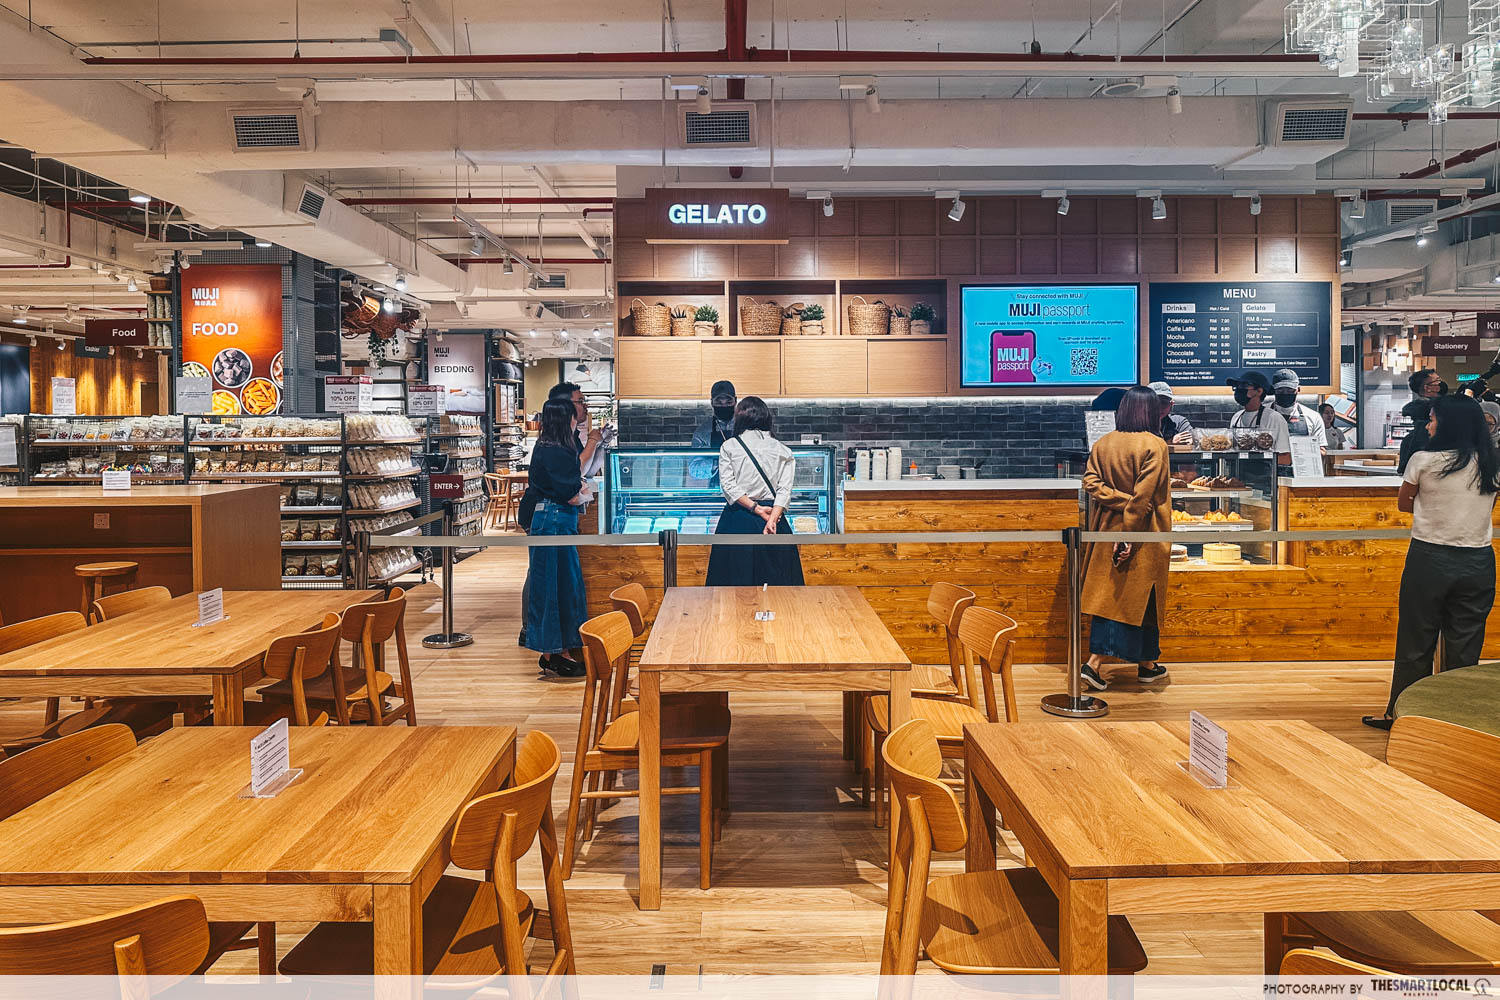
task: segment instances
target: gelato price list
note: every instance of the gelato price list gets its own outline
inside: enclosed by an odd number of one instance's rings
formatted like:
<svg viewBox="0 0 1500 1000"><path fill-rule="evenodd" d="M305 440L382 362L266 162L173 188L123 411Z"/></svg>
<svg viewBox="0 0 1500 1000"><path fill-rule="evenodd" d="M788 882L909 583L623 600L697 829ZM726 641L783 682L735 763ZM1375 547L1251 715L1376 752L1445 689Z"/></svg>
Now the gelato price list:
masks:
<svg viewBox="0 0 1500 1000"><path fill-rule="evenodd" d="M1225 380L1247 369L1260 369L1267 374L1286 367L1298 373L1303 385L1331 385L1331 284L1326 282L1268 282L1208 283L1152 283L1149 294L1151 379L1178 385L1223 385Z"/></svg>

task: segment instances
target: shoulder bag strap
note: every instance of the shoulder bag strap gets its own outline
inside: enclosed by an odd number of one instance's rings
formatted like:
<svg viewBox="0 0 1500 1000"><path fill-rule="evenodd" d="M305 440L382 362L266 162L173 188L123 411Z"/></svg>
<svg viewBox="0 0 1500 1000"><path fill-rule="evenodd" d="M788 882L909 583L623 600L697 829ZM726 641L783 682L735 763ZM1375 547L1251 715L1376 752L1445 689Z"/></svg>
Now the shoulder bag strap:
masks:
<svg viewBox="0 0 1500 1000"><path fill-rule="evenodd" d="M737 437L733 439L740 444L746 455L761 477L771 494L771 498L773 503L776 495L776 488L769 478L749 447L741 437Z"/></svg>

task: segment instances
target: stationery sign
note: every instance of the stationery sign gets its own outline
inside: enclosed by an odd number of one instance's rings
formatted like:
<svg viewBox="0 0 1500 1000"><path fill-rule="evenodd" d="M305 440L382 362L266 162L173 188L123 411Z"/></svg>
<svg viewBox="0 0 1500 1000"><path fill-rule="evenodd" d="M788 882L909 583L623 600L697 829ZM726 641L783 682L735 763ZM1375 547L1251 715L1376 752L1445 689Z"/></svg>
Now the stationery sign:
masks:
<svg viewBox="0 0 1500 1000"><path fill-rule="evenodd" d="M1190 715L1190 730L1188 770L1201 783L1210 788L1225 788L1228 784L1228 732L1195 710Z"/></svg>
<svg viewBox="0 0 1500 1000"><path fill-rule="evenodd" d="M202 592L197 595L199 611L199 617L196 627L201 627L216 623L225 619L222 588L216 588L209 591Z"/></svg>
<svg viewBox="0 0 1500 1000"><path fill-rule="evenodd" d="M206 414L211 412L213 400L213 381L211 377L203 376L179 376L175 382L176 392L177 412L185 414Z"/></svg>
<svg viewBox="0 0 1500 1000"><path fill-rule="evenodd" d="M85 319L85 343L91 346L149 346L149 333L147 320Z"/></svg>
<svg viewBox="0 0 1500 1000"><path fill-rule="evenodd" d="M680 188L652 188L645 192L645 239L646 243L739 244L787 243L790 208L789 191L783 188L692 189Z"/></svg>
<svg viewBox="0 0 1500 1000"><path fill-rule="evenodd" d="M373 407L373 379L368 376L325 376L324 408L326 412L347 413L359 413L370 412Z"/></svg>
<svg viewBox="0 0 1500 1000"><path fill-rule="evenodd" d="M101 473L102 489L108 491L131 491L131 470L106 470Z"/></svg>
<svg viewBox="0 0 1500 1000"><path fill-rule="evenodd" d="M293 770L290 765L289 728L288 720L281 718L251 740L251 778L247 797L254 798L271 798L303 773L299 770Z"/></svg>
<svg viewBox="0 0 1500 1000"><path fill-rule="evenodd" d="M408 387L407 410L408 417L442 416L446 411L446 388L441 385L417 385Z"/></svg>
<svg viewBox="0 0 1500 1000"><path fill-rule="evenodd" d="M60 377L52 377L51 382L51 405L50 412L54 415L76 415L76 384L74 378Z"/></svg>
<svg viewBox="0 0 1500 1000"><path fill-rule="evenodd" d="M1467 356L1476 355L1481 352L1479 335L1472 336L1430 335L1422 338L1422 353L1431 356Z"/></svg>

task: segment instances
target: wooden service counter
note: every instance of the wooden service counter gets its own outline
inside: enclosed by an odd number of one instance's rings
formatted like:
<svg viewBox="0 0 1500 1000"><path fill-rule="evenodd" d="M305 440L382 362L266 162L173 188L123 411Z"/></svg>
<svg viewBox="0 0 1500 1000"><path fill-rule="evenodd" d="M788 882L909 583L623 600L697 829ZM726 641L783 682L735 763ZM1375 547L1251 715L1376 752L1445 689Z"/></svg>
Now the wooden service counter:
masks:
<svg viewBox="0 0 1500 1000"><path fill-rule="evenodd" d="M72 573L75 565L93 561L128 560L140 563L134 586L166 586L175 595L219 587L232 590L275 590L280 588L279 488L274 485L182 485L174 486L138 486L129 491L105 492L97 487L0 487L0 612L7 623L81 607L82 582Z"/></svg>

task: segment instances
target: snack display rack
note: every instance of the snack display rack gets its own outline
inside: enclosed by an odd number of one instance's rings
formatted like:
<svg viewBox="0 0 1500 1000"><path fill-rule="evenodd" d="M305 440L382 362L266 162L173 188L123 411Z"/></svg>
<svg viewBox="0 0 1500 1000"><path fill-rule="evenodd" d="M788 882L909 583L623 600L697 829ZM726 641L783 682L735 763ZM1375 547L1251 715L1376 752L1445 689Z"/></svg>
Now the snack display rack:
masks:
<svg viewBox="0 0 1500 1000"><path fill-rule="evenodd" d="M429 418L429 438L434 446L429 453L432 471L462 475L464 479L464 490L462 496L454 500L454 517L452 532L456 535L482 535L482 521L486 502L483 483L485 469L485 434L482 416L475 414L447 414L442 416ZM429 513L440 509L440 501L434 501L428 491L422 513ZM455 549L455 559L467 558L479 549ZM441 533L441 525L436 523L428 527L427 534ZM434 562L441 555L435 553Z"/></svg>
<svg viewBox="0 0 1500 1000"><path fill-rule="evenodd" d="M166 416L66 416L31 414L25 417L24 445L19 463L27 485L73 485L101 483L103 471L129 469L135 483L183 483L186 458L183 418Z"/></svg>
<svg viewBox="0 0 1500 1000"><path fill-rule="evenodd" d="M20 486L23 480L24 426L24 416L16 414L0 416L0 457L0 486Z"/></svg>

